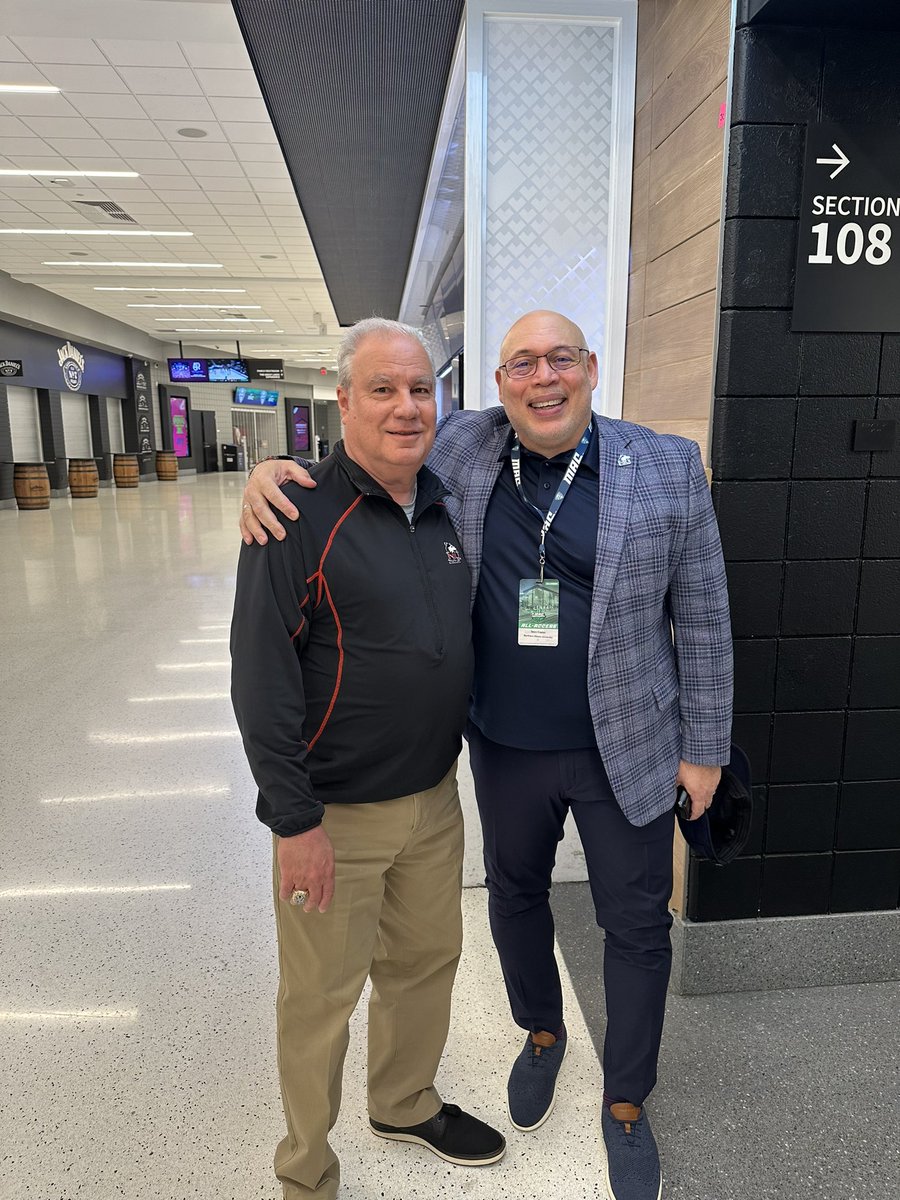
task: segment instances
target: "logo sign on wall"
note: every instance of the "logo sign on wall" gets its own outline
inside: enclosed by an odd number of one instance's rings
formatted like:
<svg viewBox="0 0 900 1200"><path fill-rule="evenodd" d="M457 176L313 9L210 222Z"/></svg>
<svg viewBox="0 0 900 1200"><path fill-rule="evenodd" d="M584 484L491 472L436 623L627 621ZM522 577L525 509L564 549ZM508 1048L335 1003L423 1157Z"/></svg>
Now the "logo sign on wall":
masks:
<svg viewBox="0 0 900 1200"><path fill-rule="evenodd" d="M13 377L21 377L23 374L23 365L21 360L0 359L0 377L12 378Z"/></svg>
<svg viewBox="0 0 900 1200"><path fill-rule="evenodd" d="M900 127L815 124L808 127L801 210L792 327L794 331L900 332Z"/></svg>
<svg viewBox="0 0 900 1200"><path fill-rule="evenodd" d="M69 390L76 392L80 390L83 381L85 366L85 358L78 349L69 342L58 349L57 353L65 384Z"/></svg>

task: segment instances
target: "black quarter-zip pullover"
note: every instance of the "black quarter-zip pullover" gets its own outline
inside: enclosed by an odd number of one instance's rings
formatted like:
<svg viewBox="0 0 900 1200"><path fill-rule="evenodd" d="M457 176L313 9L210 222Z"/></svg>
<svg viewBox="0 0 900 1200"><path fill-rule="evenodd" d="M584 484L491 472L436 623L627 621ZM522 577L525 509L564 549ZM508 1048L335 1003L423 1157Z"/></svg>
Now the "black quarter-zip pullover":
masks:
<svg viewBox="0 0 900 1200"><path fill-rule="evenodd" d="M442 501L447 490L426 467L418 472L416 505L412 524L385 490L348 456L340 441L326 460L310 469L319 486L309 490L290 483L284 489L301 514L297 522L285 522L287 538L241 547L231 639L233 704L258 791L257 816L282 837L300 833L320 823L325 803L378 802L430 788L441 780L459 753L472 673L469 572Z"/></svg>

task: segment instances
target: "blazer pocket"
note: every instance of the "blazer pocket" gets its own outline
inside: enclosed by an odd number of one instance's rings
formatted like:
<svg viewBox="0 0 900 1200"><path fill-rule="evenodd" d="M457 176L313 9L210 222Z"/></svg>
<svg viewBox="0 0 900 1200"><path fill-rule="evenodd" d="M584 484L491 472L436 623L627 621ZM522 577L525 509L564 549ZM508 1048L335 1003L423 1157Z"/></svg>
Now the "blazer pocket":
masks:
<svg viewBox="0 0 900 1200"><path fill-rule="evenodd" d="M652 692L659 709L663 710L673 703L678 694L678 685L677 678L670 676L668 678L653 685Z"/></svg>

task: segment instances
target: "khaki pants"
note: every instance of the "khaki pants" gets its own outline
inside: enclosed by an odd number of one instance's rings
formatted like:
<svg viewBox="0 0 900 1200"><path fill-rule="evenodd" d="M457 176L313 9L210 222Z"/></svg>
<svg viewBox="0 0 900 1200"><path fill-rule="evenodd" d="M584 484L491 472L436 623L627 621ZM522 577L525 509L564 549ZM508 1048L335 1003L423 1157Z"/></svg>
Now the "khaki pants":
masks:
<svg viewBox="0 0 900 1200"><path fill-rule="evenodd" d="M339 1163L327 1140L340 1110L343 1065L349 1039L348 1023L368 975L373 985L368 1011L368 1107L371 1118L402 1127L430 1119L442 1105L433 1083L448 1032L451 990L461 950L461 885L463 829L454 767L434 789L384 802L327 806L323 823L335 848L336 875L334 899L327 913L309 912L278 900L279 876L275 856L274 883L280 971L277 1011L279 1067L287 1131L275 1154L275 1169L287 1200L335 1200L339 1182Z"/></svg>

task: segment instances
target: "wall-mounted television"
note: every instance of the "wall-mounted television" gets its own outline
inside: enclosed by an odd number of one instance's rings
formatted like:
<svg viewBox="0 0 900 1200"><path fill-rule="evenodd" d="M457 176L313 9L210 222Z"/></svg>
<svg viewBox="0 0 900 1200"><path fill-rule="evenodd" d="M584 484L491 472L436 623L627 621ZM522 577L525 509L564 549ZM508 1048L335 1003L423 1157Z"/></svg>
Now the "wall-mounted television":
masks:
<svg viewBox="0 0 900 1200"><path fill-rule="evenodd" d="M234 404L239 405L247 405L273 407L277 405L279 392L251 388L239 387L234 389Z"/></svg>
<svg viewBox="0 0 900 1200"><path fill-rule="evenodd" d="M230 359L168 359L169 375L170 382L183 383L217 382L230 383L248 383L251 377L246 360L237 358Z"/></svg>
<svg viewBox="0 0 900 1200"><path fill-rule="evenodd" d="M168 362L170 382L186 383L193 382L208 382L208 368L206 359L169 359Z"/></svg>

